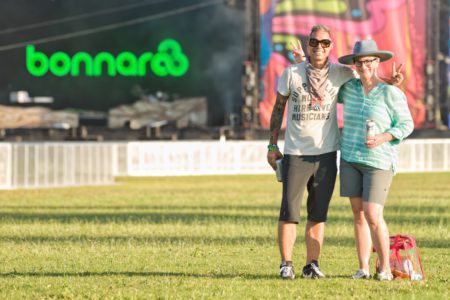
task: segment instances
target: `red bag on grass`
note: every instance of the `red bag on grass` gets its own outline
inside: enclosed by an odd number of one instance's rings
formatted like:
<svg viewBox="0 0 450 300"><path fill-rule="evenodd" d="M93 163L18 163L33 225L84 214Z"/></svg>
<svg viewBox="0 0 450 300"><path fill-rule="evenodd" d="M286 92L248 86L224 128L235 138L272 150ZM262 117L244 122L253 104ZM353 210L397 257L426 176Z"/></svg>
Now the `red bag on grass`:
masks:
<svg viewBox="0 0 450 300"><path fill-rule="evenodd" d="M392 274L396 278L408 278L412 280L424 280L425 276L418 249L414 238L410 236L404 235L396 235L390 237L390 265ZM378 265L378 258L377 260L377 267Z"/></svg>

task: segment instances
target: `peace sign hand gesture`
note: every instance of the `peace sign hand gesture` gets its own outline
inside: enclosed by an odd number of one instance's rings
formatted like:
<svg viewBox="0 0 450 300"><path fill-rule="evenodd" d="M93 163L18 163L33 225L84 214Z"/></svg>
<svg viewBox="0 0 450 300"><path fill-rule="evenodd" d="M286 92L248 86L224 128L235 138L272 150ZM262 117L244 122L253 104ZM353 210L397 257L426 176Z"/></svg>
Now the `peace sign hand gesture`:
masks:
<svg viewBox="0 0 450 300"><path fill-rule="evenodd" d="M396 68L396 64L394 61L392 65L392 71L391 76L390 78L381 76L379 77L387 83L396 86L398 86L403 82L404 78L403 73L402 75L401 71L403 67L403 64L400 64L398 68Z"/></svg>
<svg viewBox="0 0 450 300"><path fill-rule="evenodd" d="M300 40L297 40L297 41L296 45L295 43L291 41L292 50L294 58L296 63L300 63L306 60L306 57L301 44Z"/></svg>

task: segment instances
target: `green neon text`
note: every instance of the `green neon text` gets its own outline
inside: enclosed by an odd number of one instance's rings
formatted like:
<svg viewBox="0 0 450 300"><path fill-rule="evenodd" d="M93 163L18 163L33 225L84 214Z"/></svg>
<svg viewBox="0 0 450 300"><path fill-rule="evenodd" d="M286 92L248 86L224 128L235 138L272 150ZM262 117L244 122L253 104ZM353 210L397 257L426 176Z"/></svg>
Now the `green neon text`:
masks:
<svg viewBox="0 0 450 300"><path fill-rule="evenodd" d="M176 41L172 39L166 39L161 41L157 49L157 53L146 52L139 56L127 51L120 53L116 56L106 52L101 52L93 57L89 53L83 52L77 52L71 58L67 53L61 52L56 52L48 56L42 52L36 51L35 45L28 45L26 48L26 64L28 72L34 76L40 77L45 75L49 72L58 77L69 76L80 76L84 68L84 75L90 77L95 77L102 76L105 71L109 77L119 76L145 76L150 72L160 77L170 76L179 77L184 75L187 71L189 67L189 61L186 55L182 51L180 44Z"/></svg>

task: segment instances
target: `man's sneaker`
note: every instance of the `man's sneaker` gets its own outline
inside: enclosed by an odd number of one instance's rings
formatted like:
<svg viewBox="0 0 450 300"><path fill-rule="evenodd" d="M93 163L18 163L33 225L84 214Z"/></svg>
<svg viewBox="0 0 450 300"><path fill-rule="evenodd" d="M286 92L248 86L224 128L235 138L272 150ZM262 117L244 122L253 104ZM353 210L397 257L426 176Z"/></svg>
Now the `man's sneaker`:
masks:
<svg viewBox="0 0 450 300"><path fill-rule="evenodd" d="M371 277L370 273L368 271L361 269L360 269L351 277L354 279L370 279Z"/></svg>
<svg viewBox="0 0 450 300"><path fill-rule="evenodd" d="M312 262L304 267L303 270L302 277L304 278L308 278L315 279L324 278L325 276L320 270L318 266L317 262Z"/></svg>
<svg viewBox="0 0 450 300"><path fill-rule="evenodd" d="M280 278L283 279L293 279L295 278L295 274L293 265L280 264Z"/></svg>
<svg viewBox="0 0 450 300"><path fill-rule="evenodd" d="M380 281L389 281L393 280L393 274L392 276L391 272L383 271L382 272L378 272L376 278Z"/></svg>

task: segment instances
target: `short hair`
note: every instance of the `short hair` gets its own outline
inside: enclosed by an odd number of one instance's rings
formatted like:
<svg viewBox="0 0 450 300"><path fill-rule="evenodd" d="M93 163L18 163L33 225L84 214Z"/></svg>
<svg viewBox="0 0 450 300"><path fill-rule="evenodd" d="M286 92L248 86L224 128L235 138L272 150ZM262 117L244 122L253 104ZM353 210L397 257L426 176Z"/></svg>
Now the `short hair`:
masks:
<svg viewBox="0 0 450 300"><path fill-rule="evenodd" d="M310 37L313 33L314 33L318 31L323 31L327 32L331 37L331 32L330 28L324 25L316 25L311 28L310 36L309 34Z"/></svg>

